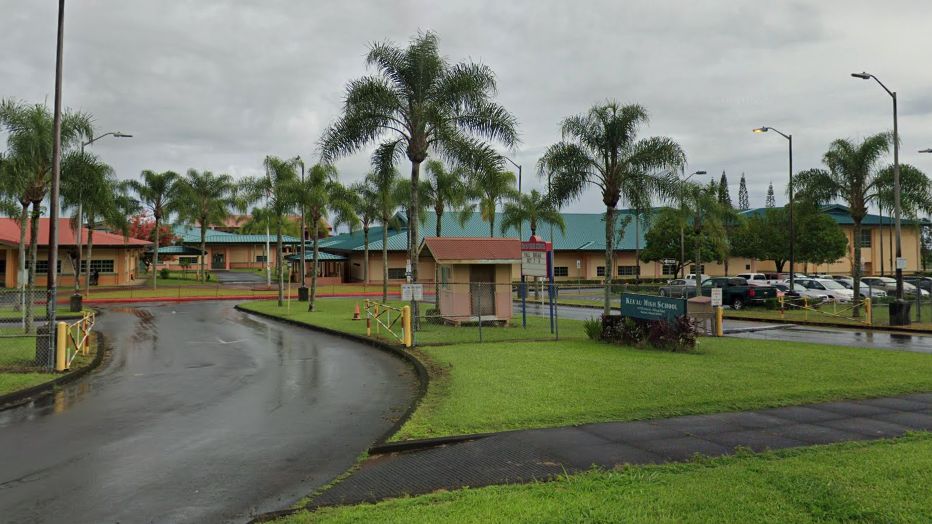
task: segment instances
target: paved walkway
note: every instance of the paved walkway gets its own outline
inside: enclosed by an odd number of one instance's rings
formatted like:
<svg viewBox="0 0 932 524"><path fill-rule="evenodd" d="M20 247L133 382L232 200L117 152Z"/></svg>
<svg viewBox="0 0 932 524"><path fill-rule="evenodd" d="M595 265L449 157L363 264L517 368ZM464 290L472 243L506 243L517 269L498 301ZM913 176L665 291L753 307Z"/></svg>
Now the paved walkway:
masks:
<svg viewBox="0 0 932 524"><path fill-rule="evenodd" d="M730 454L739 446L758 451L848 441L896 437L912 430L932 430L932 392L899 397L825 403L751 411L689 416L648 421L590 424L582 426L500 433L475 440L417 451L375 456L364 463L357 472L311 501L308 507L366 502L401 496L427 493L437 490L532 481L588 469L594 465L608 469L620 464L647 464L686 460L698 453L709 456Z"/></svg>

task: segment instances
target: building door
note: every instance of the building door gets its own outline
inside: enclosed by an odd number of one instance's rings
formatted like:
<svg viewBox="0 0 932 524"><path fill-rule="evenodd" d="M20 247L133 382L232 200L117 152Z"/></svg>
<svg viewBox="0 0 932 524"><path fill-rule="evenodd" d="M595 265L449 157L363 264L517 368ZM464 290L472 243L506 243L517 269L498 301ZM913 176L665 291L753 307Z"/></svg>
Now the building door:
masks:
<svg viewBox="0 0 932 524"><path fill-rule="evenodd" d="M212 260L211 269L217 270L221 270L226 269L225 260L225 253L214 253L212 256Z"/></svg>
<svg viewBox="0 0 932 524"><path fill-rule="evenodd" d="M494 316L495 312L495 265L470 265L470 284L471 310L473 316Z"/></svg>

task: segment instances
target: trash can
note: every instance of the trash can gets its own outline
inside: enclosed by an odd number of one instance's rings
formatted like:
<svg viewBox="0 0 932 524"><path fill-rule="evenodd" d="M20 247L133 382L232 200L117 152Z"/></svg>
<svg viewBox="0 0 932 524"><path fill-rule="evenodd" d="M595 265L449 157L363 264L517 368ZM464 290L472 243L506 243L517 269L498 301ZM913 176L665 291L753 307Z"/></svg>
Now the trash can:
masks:
<svg viewBox="0 0 932 524"><path fill-rule="evenodd" d="M70 296L70 312L79 312L82 310L82 306L83 298L81 294L75 293Z"/></svg>
<svg viewBox="0 0 932 524"><path fill-rule="evenodd" d="M303 286L298 288L298 300L301 302L307 302L309 299L309 289Z"/></svg>
<svg viewBox="0 0 932 524"><path fill-rule="evenodd" d="M892 326L901 326L908 325L912 322L910 318L911 302L899 299L889 303L889 324Z"/></svg>

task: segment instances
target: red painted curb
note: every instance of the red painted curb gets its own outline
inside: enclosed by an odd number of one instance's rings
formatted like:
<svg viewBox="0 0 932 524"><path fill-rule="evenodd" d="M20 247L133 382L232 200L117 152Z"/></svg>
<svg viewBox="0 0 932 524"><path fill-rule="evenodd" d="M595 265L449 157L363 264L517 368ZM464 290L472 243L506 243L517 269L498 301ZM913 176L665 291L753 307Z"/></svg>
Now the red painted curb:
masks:
<svg viewBox="0 0 932 524"><path fill-rule="evenodd" d="M152 297L87 299L82 302L86 304L138 303L141 302L163 302L176 303L202 301L239 300L266 300L277 299L276 295L261 296L249 295L229 295L225 296L200 296L178 297ZM379 297L383 294L380 292L365 292L361 293L346 293L318 294L316 298L356 298ZM400 296L400 292L390 292L389 296ZM297 295L292 295L291 298L297 301Z"/></svg>

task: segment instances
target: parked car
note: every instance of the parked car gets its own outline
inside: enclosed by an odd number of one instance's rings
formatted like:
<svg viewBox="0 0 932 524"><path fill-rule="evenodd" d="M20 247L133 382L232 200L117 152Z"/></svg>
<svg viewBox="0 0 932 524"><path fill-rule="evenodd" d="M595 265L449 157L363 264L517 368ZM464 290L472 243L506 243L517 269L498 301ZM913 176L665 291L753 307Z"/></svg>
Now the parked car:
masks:
<svg viewBox="0 0 932 524"><path fill-rule="evenodd" d="M932 277L920 276L908 276L904 278L904 282L907 282L923 290L928 292L932 292Z"/></svg>
<svg viewBox="0 0 932 524"><path fill-rule="evenodd" d="M774 283L777 280L770 277L773 275L769 275L764 273L752 273L740 273L735 276L739 278L743 278L747 281L749 285L769 285Z"/></svg>
<svg viewBox="0 0 932 524"><path fill-rule="evenodd" d="M696 296L696 281L692 279L675 279L670 281L666 285L659 287L659 292L660 296L679 298L683 297L688 298Z"/></svg>
<svg viewBox="0 0 932 524"><path fill-rule="evenodd" d="M830 300L841 302L851 302L853 299L853 290L845 288L843 285L832 279L802 278L804 279L796 279L796 283L810 289L818 292L822 292L828 296Z"/></svg>
<svg viewBox="0 0 932 524"><path fill-rule="evenodd" d="M696 275L692 273L688 273L685 278L688 280L692 280L695 281L696 279ZM710 278L710 276L705 274L701 274L700 282L704 282L706 279Z"/></svg>
<svg viewBox="0 0 932 524"><path fill-rule="evenodd" d="M885 298L889 295L887 293L883 288L871 286L862 279L859 291L861 298L872 298L870 299ZM854 284L853 278L845 277L837 278L834 280L853 292Z"/></svg>
<svg viewBox="0 0 932 524"><path fill-rule="evenodd" d="M745 305L762 303L768 299L776 298L776 289L771 286L750 286L746 279L737 277L713 277L702 282L701 290L703 296L711 296L711 288L722 288L722 303L736 310L742 309Z"/></svg>
<svg viewBox="0 0 932 524"><path fill-rule="evenodd" d="M794 288L791 290L789 283L777 283L772 286L778 290L778 296L782 296L796 298L804 297L811 302L816 303L820 303L828 300L829 296L823 292L814 289L810 289L797 283L794 283Z"/></svg>
<svg viewBox="0 0 932 524"><path fill-rule="evenodd" d="M896 289L896 279L889 277L862 277L861 281L862 283L867 282L870 286L884 289L889 294L895 293ZM918 289L922 296L929 296L929 291L921 290L914 285L905 281L903 284L904 293L908 295L915 295Z"/></svg>

